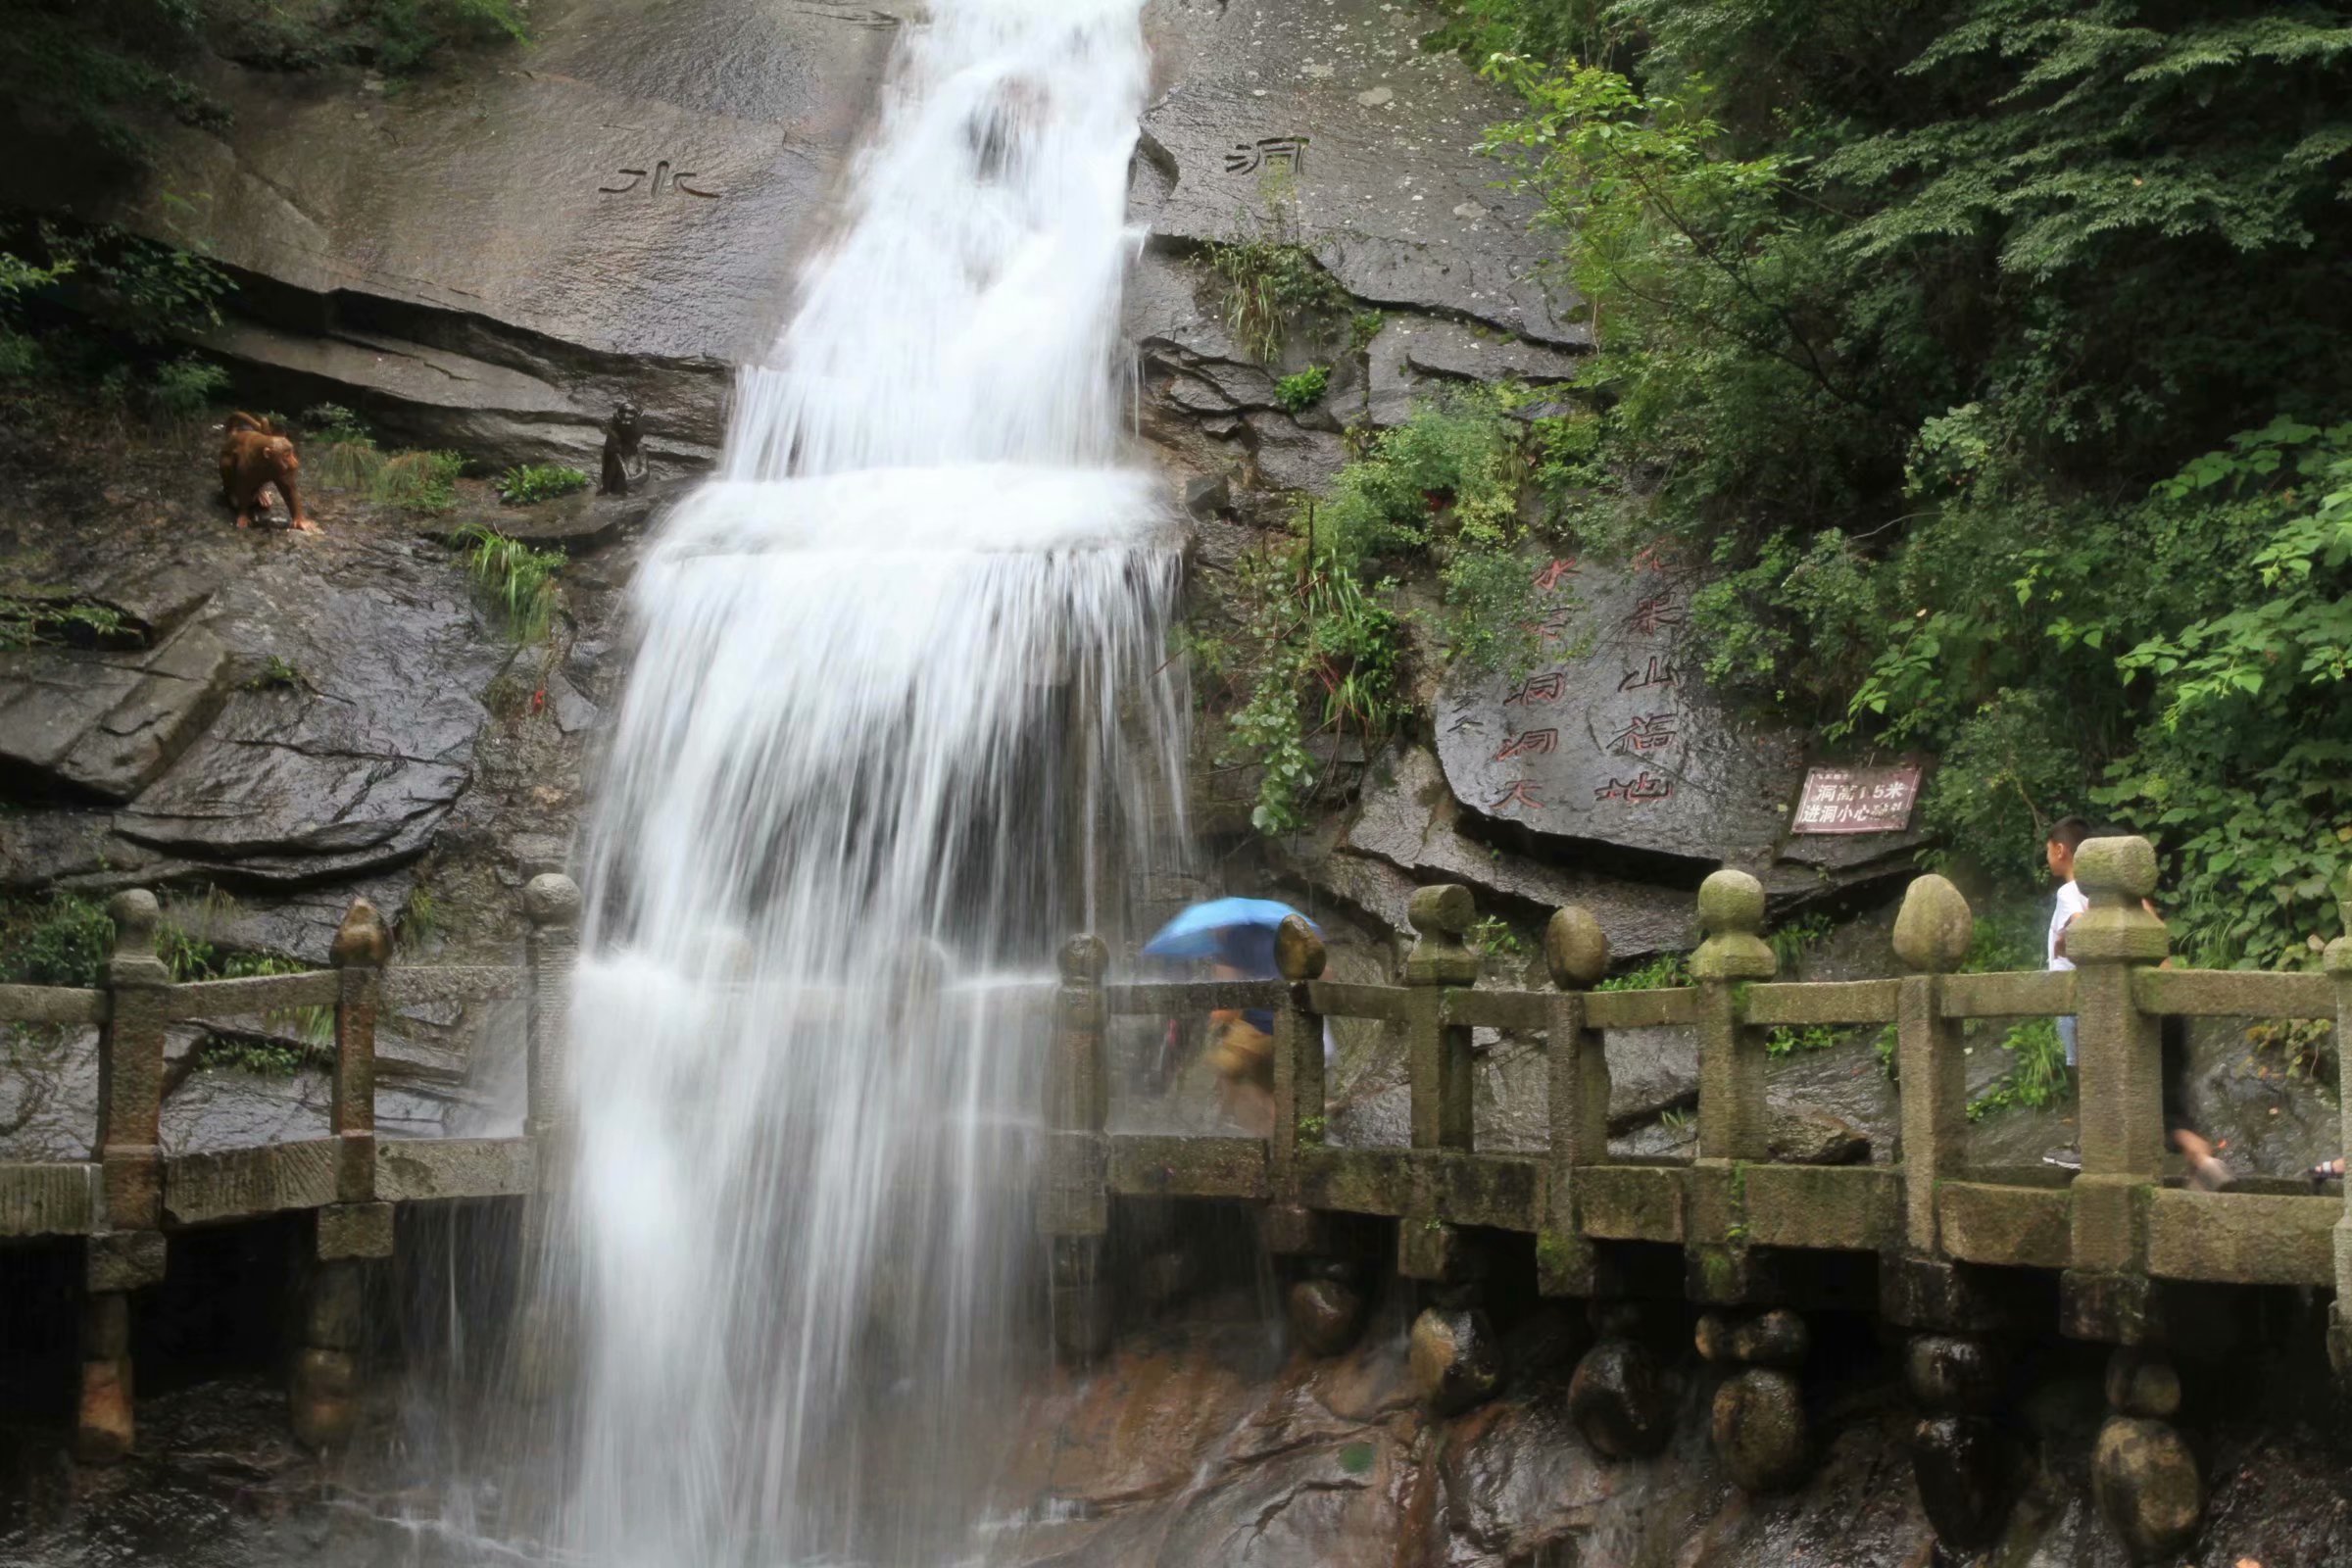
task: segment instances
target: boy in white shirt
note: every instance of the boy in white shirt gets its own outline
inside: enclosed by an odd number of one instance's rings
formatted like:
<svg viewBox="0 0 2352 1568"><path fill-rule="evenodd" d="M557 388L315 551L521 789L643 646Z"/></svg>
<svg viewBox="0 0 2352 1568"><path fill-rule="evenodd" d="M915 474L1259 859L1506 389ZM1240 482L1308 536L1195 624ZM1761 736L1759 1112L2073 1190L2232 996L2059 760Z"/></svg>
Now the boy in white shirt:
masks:
<svg viewBox="0 0 2352 1568"><path fill-rule="evenodd" d="M2089 906L2074 878L2074 855L2079 846L2093 833L2090 823L2079 816L2068 816L2051 825L2045 841L2045 858L2051 872L2060 879L2047 936L2047 967L2052 971L2071 970L2076 966L2064 955L2064 931L2071 921ZM2070 1071L2078 1065L2077 1018L2070 1015L2055 1020Z"/></svg>

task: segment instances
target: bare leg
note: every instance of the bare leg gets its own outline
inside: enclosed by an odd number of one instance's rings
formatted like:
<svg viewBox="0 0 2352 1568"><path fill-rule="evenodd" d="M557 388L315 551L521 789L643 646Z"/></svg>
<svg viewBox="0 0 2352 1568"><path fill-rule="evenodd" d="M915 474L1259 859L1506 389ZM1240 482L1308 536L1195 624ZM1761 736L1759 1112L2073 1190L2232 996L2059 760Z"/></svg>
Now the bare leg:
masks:
<svg viewBox="0 0 2352 1568"><path fill-rule="evenodd" d="M2172 1140L2187 1163L2189 1177L2194 1184L2207 1191L2217 1190L2229 1181L2229 1172L2218 1158L2211 1143L2195 1132L2183 1128L2173 1131Z"/></svg>

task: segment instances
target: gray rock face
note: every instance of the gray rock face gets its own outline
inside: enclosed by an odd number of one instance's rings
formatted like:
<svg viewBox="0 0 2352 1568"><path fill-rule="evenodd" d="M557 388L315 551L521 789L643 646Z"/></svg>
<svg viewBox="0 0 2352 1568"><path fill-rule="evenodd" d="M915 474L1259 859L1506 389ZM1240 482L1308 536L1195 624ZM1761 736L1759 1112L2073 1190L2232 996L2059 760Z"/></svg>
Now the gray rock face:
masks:
<svg viewBox="0 0 2352 1568"><path fill-rule="evenodd" d="M1802 775L1797 737L1764 731L1736 718L1698 676L1698 650L1687 641L1689 583L1663 569L1592 566L1559 577L1576 605L1547 636L1552 656L1526 679L1455 671L1441 689L1436 707L1439 753L1447 782L1466 810L1532 835L1711 862L1769 861Z"/></svg>
<svg viewBox="0 0 2352 1568"><path fill-rule="evenodd" d="M1260 183L1270 175L1287 183L1295 202L1298 233L1350 293L1368 302L1473 318L1530 339L1571 346L1590 341L1584 327L1570 323L1538 275L1551 248L1526 230L1533 204L1494 185L1505 171L1471 151L1486 125L1513 112L1506 96L1480 82L1458 58L1420 50L1417 36L1426 19L1407 9L1362 0L1152 0L1145 15L1167 87L1143 120L1150 177L1139 183L1139 215L1158 236L1193 242L1226 238L1264 214Z"/></svg>
<svg viewBox="0 0 2352 1568"><path fill-rule="evenodd" d="M1504 855L1465 837L1458 828L1459 811L1437 759L1423 749L1402 746L1375 771L1362 793L1358 813L1345 834L1344 846L1417 874L1422 882L1458 881L1489 897L1546 911L1570 904L1582 906L1599 921L1615 957L1622 959L1686 949L1693 942L1694 904L1690 894L1557 866L1524 854Z"/></svg>
<svg viewBox="0 0 2352 1568"><path fill-rule="evenodd" d="M477 696L512 655L497 633L480 622L460 570L435 545L409 538L173 530L165 521L80 542L91 558L15 558L76 583L91 598L137 612L163 603L181 618L151 651L113 655L39 649L0 660L0 760L19 798L106 802L113 808L28 812L8 822L5 881L24 886L61 877L104 884L138 879L218 880L250 891L284 890L392 869L418 856L466 784L486 713Z"/></svg>
<svg viewBox="0 0 2352 1568"><path fill-rule="evenodd" d="M1390 321L1368 347L1368 418L1384 428L1404 422L1415 403L1433 384L1448 381L1494 381L1509 378L1538 384L1572 380L1581 368L1582 357L1557 348L1520 340L1447 319L1404 317Z"/></svg>
<svg viewBox="0 0 2352 1568"><path fill-rule="evenodd" d="M42 781L58 790L118 802L129 799L172 761L219 710L229 651L209 629L192 624L146 652L118 654L40 649L0 655L0 766Z"/></svg>
<svg viewBox="0 0 2352 1568"><path fill-rule="evenodd" d="M396 430L404 425L514 459L593 452L596 424L624 388L644 407L651 448L714 446L727 366L765 346L798 242L812 232L878 86L896 18L830 0L777 9L746 0L687 0L651 9L622 0L586 0L534 16L530 50L469 62L467 75L389 96L349 77L300 78L221 65L204 84L233 117L227 131L166 130L149 195L88 216L190 244L274 286L247 294L270 318L233 325L213 345L317 394L344 388ZM83 189L76 169L26 158L0 172L0 198L38 209L62 208ZM205 200L169 205L165 193L196 193Z"/></svg>

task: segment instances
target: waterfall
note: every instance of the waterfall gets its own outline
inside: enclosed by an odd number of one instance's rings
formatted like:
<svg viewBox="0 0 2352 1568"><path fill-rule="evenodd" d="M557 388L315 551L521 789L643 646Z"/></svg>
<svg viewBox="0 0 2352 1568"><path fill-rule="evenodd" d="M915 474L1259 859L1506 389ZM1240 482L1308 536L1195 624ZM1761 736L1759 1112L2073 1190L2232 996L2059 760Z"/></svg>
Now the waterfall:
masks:
<svg viewBox="0 0 2352 1568"><path fill-rule="evenodd" d="M572 1015L577 1161L566 1251L580 1276L577 1412L561 1547L583 1562L644 1568L957 1561L995 1465L1008 1391L1040 1352L1042 1263L1027 1205L1053 944L1102 914L1102 863L1165 831L1182 755L1184 707L1164 648L1178 558L1153 483L1118 463L1126 382L1118 331L1127 170L1147 75L1137 0L938 0L928 24L907 29L834 241L802 271L793 316L768 363L742 372L723 472L668 516L631 590L637 651L583 855L589 916Z"/></svg>

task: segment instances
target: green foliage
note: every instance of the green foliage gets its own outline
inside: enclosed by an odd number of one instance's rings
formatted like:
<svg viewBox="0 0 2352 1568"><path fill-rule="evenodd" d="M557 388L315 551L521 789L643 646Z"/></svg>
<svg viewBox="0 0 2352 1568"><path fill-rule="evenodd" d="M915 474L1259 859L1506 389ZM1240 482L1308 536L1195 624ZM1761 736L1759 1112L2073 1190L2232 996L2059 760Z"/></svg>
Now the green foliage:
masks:
<svg viewBox="0 0 2352 1568"><path fill-rule="evenodd" d="M451 512L457 504L456 482L463 472L466 459L459 453L442 451L416 451L387 455L376 455L371 444L364 448L346 442L337 450L355 472L365 474L365 490L372 502L417 515L431 515Z"/></svg>
<svg viewBox="0 0 2352 1568"><path fill-rule="evenodd" d="M1322 366L1310 366L1306 369L1278 379L1275 386L1275 397L1278 404L1287 411L1295 415L1301 413L1323 399L1329 383L1329 368Z"/></svg>
<svg viewBox="0 0 2352 1568"><path fill-rule="evenodd" d="M1765 938L1783 973L1793 968L1809 954L1828 940L1836 928L1833 919L1827 913L1815 912L1783 921Z"/></svg>
<svg viewBox="0 0 2352 1568"><path fill-rule="evenodd" d="M114 943L114 927L101 903L74 893L54 892L42 898L0 901L0 983L89 988L99 984Z"/></svg>
<svg viewBox="0 0 2352 1568"><path fill-rule="evenodd" d="M2338 348L2352 318L2341 263L2352 239L2352 24L2337 5L2121 0L1658 0L1602 6L1564 0L1459 0L1440 42L1471 52L1525 97L1523 114L1489 136L1539 198L1598 336L1581 446L1538 466L1589 549L1658 542L1714 573L1691 607L1712 680L1857 750L1917 750L1940 757L1922 813L1951 854L2014 883L2038 886L2041 833L2055 816L2085 809L2155 838L2167 861L2161 904L2200 961L2269 965L2305 960L2339 925L2327 884L2352 855L2346 573L2352 367Z"/></svg>
<svg viewBox="0 0 2352 1568"><path fill-rule="evenodd" d="M496 483L501 499L511 506L526 506L586 489L590 482L589 476L580 470L563 466L526 465L510 467Z"/></svg>
<svg viewBox="0 0 2352 1568"><path fill-rule="evenodd" d="M1605 977L1592 988L1596 991L1635 991L1681 988L1693 984L1688 968L1688 954L1658 954L1626 972Z"/></svg>
<svg viewBox="0 0 2352 1568"><path fill-rule="evenodd" d="M156 370L148 397L158 413L172 419L190 420L201 416L212 402L228 385L229 375L225 368L194 355L184 355L162 366Z"/></svg>
<svg viewBox="0 0 2352 1568"><path fill-rule="evenodd" d="M538 550L476 522L459 529L459 541L465 553L467 569L478 594L501 614L510 637L518 644L532 643L545 634L555 603L555 577L568 560L561 550Z"/></svg>
<svg viewBox="0 0 2352 1568"><path fill-rule="evenodd" d="M1219 764L1262 769L1251 823L1270 836L1298 830L1323 777L1307 743L1321 739L1334 746L1351 734L1369 744L1383 737L1398 716L1399 633L1396 617L1378 602L1393 586L1385 581L1366 586L1352 567L1342 564L1311 535L1287 547L1272 546L1244 558L1235 569L1235 600L1241 618L1229 636L1198 640L1192 650L1198 674L1222 687L1229 709Z"/></svg>
<svg viewBox="0 0 2352 1568"><path fill-rule="evenodd" d="M1245 236L1207 243L1202 252L1214 278L1225 323L1242 351L1264 364L1278 360L1291 327L1299 320L1334 317L1348 308L1348 296L1306 247L1283 236L1288 226L1277 221L1272 237Z"/></svg>
<svg viewBox="0 0 2352 1568"><path fill-rule="evenodd" d="M382 70L397 74L414 74L464 49L528 41L527 28L513 0L361 0L351 8L351 17L361 24L349 46L365 54Z"/></svg>
<svg viewBox="0 0 2352 1568"><path fill-rule="evenodd" d="M1967 1104L1968 1119L1975 1122L2013 1106L2039 1110L2062 1103L2072 1081L2065 1062L2063 1046L2051 1019L2034 1019L2017 1024L2008 1031L1999 1048L2012 1056L2011 1066Z"/></svg>
<svg viewBox="0 0 2352 1568"><path fill-rule="evenodd" d="M429 888L419 885L412 889L399 917L396 929L397 942L404 953L412 953L429 945L441 931L440 913L436 899Z"/></svg>
<svg viewBox="0 0 2352 1568"><path fill-rule="evenodd" d="M1465 945L1481 956L1506 959L1527 957L1532 951L1528 943L1508 922L1497 916L1488 915L1475 920L1464 934Z"/></svg>
<svg viewBox="0 0 2352 1568"><path fill-rule="evenodd" d="M111 647L137 642L121 612L110 606L77 599L46 599L14 595L0 595L0 652L20 651L35 647Z"/></svg>
<svg viewBox="0 0 2352 1568"><path fill-rule="evenodd" d="M278 655L271 654L262 668L243 682L243 689L252 692L263 692L276 690L306 691L311 689L309 681L298 668Z"/></svg>
<svg viewBox="0 0 2352 1568"><path fill-rule="evenodd" d="M1789 1026L1775 1027L1766 1034L1765 1047L1768 1056L1781 1059L1796 1054L1824 1050L1838 1044L1840 1032L1831 1026L1815 1025L1800 1028Z"/></svg>
<svg viewBox="0 0 2352 1568"><path fill-rule="evenodd" d="M348 408L334 404L319 404L307 411L302 417L301 426L312 442L333 445L357 445L373 446L373 437L358 415Z"/></svg>

